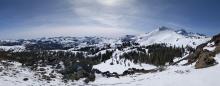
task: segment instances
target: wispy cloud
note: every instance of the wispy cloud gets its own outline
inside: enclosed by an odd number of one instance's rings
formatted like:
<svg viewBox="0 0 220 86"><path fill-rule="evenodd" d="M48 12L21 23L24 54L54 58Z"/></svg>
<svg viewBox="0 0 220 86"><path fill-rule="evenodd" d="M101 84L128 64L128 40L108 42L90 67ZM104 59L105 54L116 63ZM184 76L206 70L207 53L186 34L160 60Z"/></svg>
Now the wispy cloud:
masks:
<svg viewBox="0 0 220 86"><path fill-rule="evenodd" d="M20 2L20 1L12 3L11 1L4 1L8 4L1 4L0 6L4 10L0 9L1 13L0 27L1 31L0 34L0 38L31 37L54 36L62 35L79 36L98 35L102 36L118 34L132 34L132 32L137 33L144 33L156 28L160 26L167 26L176 28L187 28L188 30L195 31L202 28L201 32L204 31L206 32L211 30L205 30L205 28L218 28L220 24L218 24L218 19L216 16L219 12L216 13L216 8L209 9L211 13L205 12L196 6L199 4L195 1L191 4L188 3L192 0L186 1L164 0L52 0L45 0L44 4L40 1L36 0L35 2L27 0ZM201 4L202 8L207 9L205 4ZM197 14L199 10L201 14ZM220 6L217 3L216 6ZM213 23L209 21L215 22ZM211 15L213 16L206 16Z"/></svg>
<svg viewBox="0 0 220 86"><path fill-rule="evenodd" d="M106 27L94 25L80 26L57 26L55 25L51 26L45 25L47 26L41 26L32 28L28 28L30 29L25 31L20 31L16 32L16 35L19 35L20 38L31 38L46 37L63 36L100 36L113 38L123 36L129 34L136 34L141 33L137 30L124 28L118 28Z"/></svg>
<svg viewBox="0 0 220 86"><path fill-rule="evenodd" d="M124 19L130 16L134 16L138 13L135 4L135 0L69 0L72 5L72 9L75 15L76 13L81 19L81 21L89 23L95 23L101 25L109 26L114 27L118 27L123 26L129 23L130 22L123 22L127 20Z"/></svg>

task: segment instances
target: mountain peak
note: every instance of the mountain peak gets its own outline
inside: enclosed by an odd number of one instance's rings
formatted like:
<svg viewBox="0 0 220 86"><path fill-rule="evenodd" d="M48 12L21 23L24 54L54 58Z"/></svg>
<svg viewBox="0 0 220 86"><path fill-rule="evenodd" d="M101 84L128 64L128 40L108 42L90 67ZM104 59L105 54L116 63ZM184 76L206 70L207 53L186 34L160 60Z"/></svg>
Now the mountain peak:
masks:
<svg viewBox="0 0 220 86"><path fill-rule="evenodd" d="M176 30L175 32L182 35L186 36L197 37L206 37L206 35L198 33L188 32L184 29L178 29L180 30Z"/></svg>
<svg viewBox="0 0 220 86"><path fill-rule="evenodd" d="M161 31L172 30L171 28L164 26L162 26L158 28L157 31Z"/></svg>
<svg viewBox="0 0 220 86"><path fill-rule="evenodd" d="M186 35L189 33L184 29L181 29L174 31L179 34Z"/></svg>

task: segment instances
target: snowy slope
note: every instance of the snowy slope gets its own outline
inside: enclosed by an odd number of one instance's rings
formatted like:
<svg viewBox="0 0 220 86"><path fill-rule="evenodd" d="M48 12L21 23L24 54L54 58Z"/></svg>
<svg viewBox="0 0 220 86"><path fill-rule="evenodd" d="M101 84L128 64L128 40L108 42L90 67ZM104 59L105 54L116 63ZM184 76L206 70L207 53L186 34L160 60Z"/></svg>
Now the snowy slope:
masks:
<svg viewBox="0 0 220 86"><path fill-rule="evenodd" d="M113 54L111 59L108 60L97 65L93 66L93 68L97 69L103 72L104 72L108 71L112 73L115 72L119 74L121 74L126 70L127 70L130 68L147 69L145 70L156 68L156 66L151 65L142 63L140 64L136 64L133 62L129 60L121 59L119 58L123 53L133 51L131 50L127 50L119 51L121 50L116 50ZM112 62L112 66L111 64Z"/></svg>
<svg viewBox="0 0 220 86"><path fill-rule="evenodd" d="M220 69L220 65L218 65L211 67L203 69L194 69L194 67L193 65L185 66L178 65L176 66L169 66L166 71L161 72L145 74L138 74L130 76L126 76L118 78L109 78L97 77L96 81L91 83L92 85L107 86L148 86L219 86L220 84L219 80L220 72L219 74ZM215 58L218 61L216 62L220 62L220 54L217 54Z"/></svg>
<svg viewBox="0 0 220 86"><path fill-rule="evenodd" d="M29 86L50 86L48 85L57 86L72 86L70 85L78 86L82 85L89 86L118 86L146 86L219 86L220 84L219 80L220 72L219 74L220 69L220 65L217 65L212 67L201 69L194 69L194 65L184 66L179 65L173 66L168 66L166 71L160 72L144 74L137 74L128 76L124 76L119 78L110 77L110 78L103 77L100 75L96 75L96 79L95 81L88 84L83 83L82 80L71 82L63 83L59 75L56 76L58 77L49 82L40 80L38 76L33 76L36 72L28 70L27 68L21 67L20 63L13 62L14 66L7 67L10 69L8 70L4 70L0 72L0 86ZM219 64L220 61L220 54L217 54L215 58ZM28 79L27 81L22 80L25 78L29 78ZM48 71L50 71L50 67L47 67ZM2 67L2 64L0 64L0 67Z"/></svg>
<svg viewBox="0 0 220 86"><path fill-rule="evenodd" d="M67 84L63 82L61 78L62 78L62 75L55 72L53 74L57 77L53 79L49 82L47 80L43 80L39 77L43 77L41 76L39 70L38 72L36 71L32 71L28 68L26 67L22 67L22 64L17 62L6 62L10 64L10 66L3 66L5 61L1 61L0 64L0 86L52 86L50 85L55 86L64 86L68 84L70 85L72 83L67 83ZM46 71L46 73L51 73L52 69L50 66L46 66L48 67L45 67ZM27 78L28 80L26 81L23 79Z"/></svg>
<svg viewBox="0 0 220 86"><path fill-rule="evenodd" d="M153 31L149 33L139 35L132 39L137 40L135 41L141 44L139 45L150 45L156 43L167 43L168 45L185 46L189 45L190 46L194 47L194 48L199 45L205 42L206 42L212 38L209 38L202 35L190 33L188 33L184 31L184 34L182 31L184 30L179 31L181 30L176 30L170 29L166 27L160 27L160 28Z"/></svg>
<svg viewBox="0 0 220 86"><path fill-rule="evenodd" d="M15 52L19 52L25 50L25 47L20 45L15 45L17 46L0 46L0 49L7 51L12 50Z"/></svg>
<svg viewBox="0 0 220 86"><path fill-rule="evenodd" d="M204 50L214 51L216 47L215 45L214 47L215 43L213 41L212 43L208 43L203 49Z"/></svg>

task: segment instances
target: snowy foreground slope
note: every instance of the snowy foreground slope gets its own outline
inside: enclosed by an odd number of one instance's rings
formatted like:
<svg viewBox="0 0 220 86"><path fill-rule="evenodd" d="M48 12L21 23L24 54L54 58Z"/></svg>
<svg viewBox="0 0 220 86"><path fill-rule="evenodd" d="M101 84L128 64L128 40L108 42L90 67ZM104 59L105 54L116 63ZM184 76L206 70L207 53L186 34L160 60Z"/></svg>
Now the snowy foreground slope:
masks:
<svg viewBox="0 0 220 86"><path fill-rule="evenodd" d="M166 71L161 72L144 74L136 74L131 76L121 77L120 79L114 78L104 78L100 77L94 82L90 84L95 85L111 86L113 85L116 86L219 86L220 84L219 80L220 72L219 74L220 69L220 65L217 65L212 67L201 69L194 69L194 66L192 65L187 66L183 66L177 65L179 66L169 66ZM219 64L220 61L220 54L217 54L215 58Z"/></svg>
<svg viewBox="0 0 220 86"><path fill-rule="evenodd" d="M38 77L34 77L34 72L29 71L28 69L19 67L20 63L15 63L14 67L10 67L11 69L9 70L0 72L0 86L39 86L41 85L46 86L53 85L57 86L74 85L79 86L77 85L100 86L216 86L220 85L219 79L220 73L219 74L220 69L220 65L217 65L212 67L201 69L194 69L194 65L185 66L181 66L182 63L176 66L169 66L166 71L153 73L143 74L137 74L128 76L124 76L119 78L106 78L99 75L97 75L97 77L95 81L88 84L84 84L81 80L75 82L63 83L58 74L57 76L58 77L50 82L49 82L38 79ZM215 58L219 64L220 61L220 54L217 54ZM29 80L24 82L23 78L29 78ZM15 76L14 72L15 73L17 74Z"/></svg>

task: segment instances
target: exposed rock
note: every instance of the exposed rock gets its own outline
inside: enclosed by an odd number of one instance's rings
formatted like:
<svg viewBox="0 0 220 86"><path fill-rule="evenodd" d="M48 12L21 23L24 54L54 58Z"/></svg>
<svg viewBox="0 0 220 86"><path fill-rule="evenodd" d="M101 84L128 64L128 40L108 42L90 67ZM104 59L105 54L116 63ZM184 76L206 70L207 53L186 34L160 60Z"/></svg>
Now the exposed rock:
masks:
<svg viewBox="0 0 220 86"><path fill-rule="evenodd" d="M68 77L68 79L73 80L79 80L80 78L76 75L78 74L69 74Z"/></svg>
<svg viewBox="0 0 220 86"><path fill-rule="evenodd" d="M45 71L47 69L41 68L40 67L39 71Z"/></svg>
<svg viewBox="0 0 220 86"><path fill-rule="evenodd" d="M217 45L214 52L216 53L220 53L220 44L218 47Z"/></svg>
<svg viewBox="0 0 220 86"><path fill-rule="evenodd" d="M95 77L96 79L95 74L91 73L90 73L86 79L85 78L84 82L87 83L91 81L95 81Z"/></svg>
<svg viewBox="0 0 220 86"><path fill-rule="evenodd" d="M214 53L206 50L206 51L201 52L199 55L199 57L195 65L195 67L196 69L203 68L215 65L216 63L215 58L214 60L215 54Z"/></svg>
<svg viewBox="0 0 220 86"><path fill-rule="evenodd" d="M214 44L218 46L219 44L220 46L220 34L219 34L215 36L214 35L211 41L214 41L216 43Z"/></svg>
<svg viewBox="0 0 220 86"><path fill-rule="evenodd" d="M211 41L215 43L215 48L216 46L215 51L216 55L218 53L220 53L220 34L219 34L215 36L214 35Z"/></svg>
<svg viewBox="0 0 220 86"><path fill-rule="evenodd" d="M0 66L0 72L4 71L3 70L2 66L1 68Z"/></svg>
<svg viewBox="0 0 220 86"><path fill-rule="evenodd" d="M25 81L30 80L27 78L22 79Z"/></svg>
<svg viewBox="0 0 220 86"><path fill-rule="evenodd" d="M198 46L197 47L195 51L194 52L190 52L192 53L187 57L188 61L189 62L183 65L188 65L193 63L196 62L195 67L196 69L208 67L212 66L216 64L217 64L217 63L214 58L217 53L220 53L220 34L219 34L215 36L211 39L211 40ZM215 48L214 52L206 50L204 50L204 47L206 47L208 43L212 43L213 41L215 44L215 45L211 47L215 47Z"/></svg>
<svg viewBox="0 0 220 86"><path fill-rule="evenodd" d="M82 69L76 72L77 77L82 78L86 75L87 72L84 70Z"/></svg>
<svg viewBox="0 0 220 86"><path fill-rule="evenodd" d="M92 69L92 73L102 74L100 73L102 73L100 70L96 69Z"/></svg>
<svg viewBox="0 0 220 86"><path fill-rule="evenodd" d="M50 73L49 76L50 74L50 78L56 78L56 76L55 75Z"/></svg>
<svg viewBox="0 0 220 86"><path fill-rule="evenodd" d="M48 80L46 81L51 81L51 77L47 76L48 75L44 75L43 74L42 79Z"/></svg>

